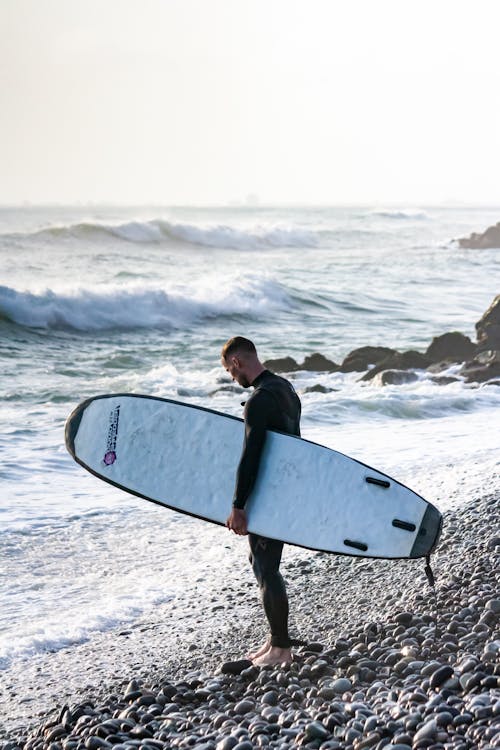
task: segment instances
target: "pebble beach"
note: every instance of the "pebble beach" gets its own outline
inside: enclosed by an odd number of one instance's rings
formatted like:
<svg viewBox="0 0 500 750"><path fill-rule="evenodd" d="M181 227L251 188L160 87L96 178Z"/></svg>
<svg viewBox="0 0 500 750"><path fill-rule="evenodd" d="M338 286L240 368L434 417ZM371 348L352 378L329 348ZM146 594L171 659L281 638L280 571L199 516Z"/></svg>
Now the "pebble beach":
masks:
<svg viewBox="0 0 500 750"><path fill-rule="evenodd" d="M500 610L498 493L474 498L444 513L444 530L432 560L437 596L435 600L421 560L383 561L344 557L289 548L282 567L291 600L292 636L303 640L290 666L260 669L241 661L245 651L265 638L263 616L241 544L235 551L232 570L224 570L224 584L193 602L194 591L187 591L184 599L163 607L157 619L136 623L132 629L106 633L91 642L46 655L27 667L17 685L3 680L1 700L2 750L166 750L177 747L210 750L250 750L255 747L373 750L466 750L500 748Z"/></svg>

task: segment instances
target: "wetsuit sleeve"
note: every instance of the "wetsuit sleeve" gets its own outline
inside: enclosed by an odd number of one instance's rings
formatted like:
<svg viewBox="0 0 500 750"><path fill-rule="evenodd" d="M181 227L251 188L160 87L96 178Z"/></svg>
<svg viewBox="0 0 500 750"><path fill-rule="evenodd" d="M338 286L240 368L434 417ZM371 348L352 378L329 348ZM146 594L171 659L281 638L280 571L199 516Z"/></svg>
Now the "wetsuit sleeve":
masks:
<svg viewBox="0 0 500 750"><path fill-rule="evenodd" d="M271 411L275 406L273 397L265 391L258 391L247 403L245 411L245 434L242 454L237 472L235 491L233 501L233 507L243 509L254 485L257 475L261 456L264 445Z"/></svg>

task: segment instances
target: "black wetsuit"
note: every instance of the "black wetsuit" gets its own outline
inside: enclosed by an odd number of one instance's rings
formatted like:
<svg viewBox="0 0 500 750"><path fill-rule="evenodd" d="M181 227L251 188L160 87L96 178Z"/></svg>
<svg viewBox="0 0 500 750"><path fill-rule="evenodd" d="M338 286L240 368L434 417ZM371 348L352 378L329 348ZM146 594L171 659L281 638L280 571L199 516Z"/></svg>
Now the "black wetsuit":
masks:
<svg viewBox="0 0 500 750"><path fill-rule="evenodd" d="M242 455L238 469L233 507L243 509L250 494L256 479L267 430L275 430L300 436L300 424L301 406L300 401L291 383L265 369L253 382L254 391L246 403L244 412L245 424L245 437ZM283 546L283 542L249 533L250 561L261 590L264 609L271 629L271 645L286 648L290 646L288 631L288 601L284 582L279 570Z"/></svg>

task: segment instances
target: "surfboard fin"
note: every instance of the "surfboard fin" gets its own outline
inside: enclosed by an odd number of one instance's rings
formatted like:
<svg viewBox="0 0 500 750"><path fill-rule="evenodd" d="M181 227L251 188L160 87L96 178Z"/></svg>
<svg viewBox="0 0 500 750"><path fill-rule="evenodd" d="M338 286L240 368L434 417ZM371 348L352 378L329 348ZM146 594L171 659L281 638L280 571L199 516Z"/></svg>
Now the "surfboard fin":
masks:
<svg viewBox="0 0 500 750"><path fill-rule="evenodd" d="M345 545L359 550L365 552L368 550L368 546L364 543L347 539L345 539L343 543Z"/></svg>
<svg viewBox="0 0 500 750"><path fill-rule="evenodd" d="M382 487L386 489L390 487L390 483L389 481L369 476L366 477L366 482L370 484L373 484Z"/></svg>

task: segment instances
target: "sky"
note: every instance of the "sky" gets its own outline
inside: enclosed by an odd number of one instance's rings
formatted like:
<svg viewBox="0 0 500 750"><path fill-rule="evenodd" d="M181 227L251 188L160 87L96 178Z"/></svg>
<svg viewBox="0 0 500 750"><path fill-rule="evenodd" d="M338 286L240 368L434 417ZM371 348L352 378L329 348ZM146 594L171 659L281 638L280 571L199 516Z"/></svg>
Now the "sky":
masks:
<svg viewBox="0 0 500 750"><path fill-rule="evenodd" d="M500 200L500 59L498 46L499 0L194 0L0 0L0 203L224 204L233 202L350 204L402 203L416 205L457 202L497 204Z"/></svg>

